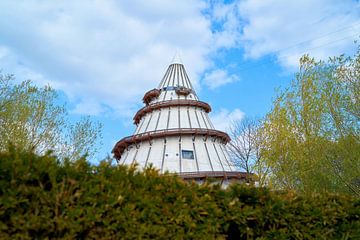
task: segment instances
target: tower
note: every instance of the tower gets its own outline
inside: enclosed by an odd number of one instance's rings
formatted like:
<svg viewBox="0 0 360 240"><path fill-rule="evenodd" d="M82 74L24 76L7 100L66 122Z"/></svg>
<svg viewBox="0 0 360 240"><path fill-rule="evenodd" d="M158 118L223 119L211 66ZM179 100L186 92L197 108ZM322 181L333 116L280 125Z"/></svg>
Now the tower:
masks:
<svg viewBox="0 0 360 240"><path fill-rule="evenodd" d="M124 138L117 142L112 151L119 164L124 164L129 165L137 163L140 168L148 166L150 164L159 169L161 173L168 171L176 174L185 179L189 179L200 181L209 177L227 181L233 179L242 180L246 178L246 173L238 172L232 164L225 146L230 140L228 134L215 129L208 115L211 110L210 104L200 101L192 85L184 67L179 58L175 57L165 73L158 87L146 92L143 98L145 106L138 111L133 118L136 129L134 134Z"/></svg>

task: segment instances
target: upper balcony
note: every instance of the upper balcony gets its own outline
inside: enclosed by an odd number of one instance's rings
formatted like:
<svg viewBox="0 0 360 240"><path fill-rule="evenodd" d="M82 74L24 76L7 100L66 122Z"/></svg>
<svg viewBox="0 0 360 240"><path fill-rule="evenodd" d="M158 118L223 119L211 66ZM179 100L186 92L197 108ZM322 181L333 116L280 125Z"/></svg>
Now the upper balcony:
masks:
<svg viewBox="0 0 360 240"><path fill-rule="evenodd" d="M161 91L160 90L155 88L156 89L149 90L151 91L146 92L143 98L143 102L147 105L149 105L150 102L155 98L159 97Z"/></svg>

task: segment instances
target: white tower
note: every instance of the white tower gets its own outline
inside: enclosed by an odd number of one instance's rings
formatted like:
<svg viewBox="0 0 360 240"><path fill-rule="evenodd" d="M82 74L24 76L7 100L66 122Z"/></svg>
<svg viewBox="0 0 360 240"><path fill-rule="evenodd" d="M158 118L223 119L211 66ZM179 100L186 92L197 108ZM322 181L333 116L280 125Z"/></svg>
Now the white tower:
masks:
<svg viewBox="0 0 360 240"><path fill-rule="evenodd" d="M173 172L186 179L202 180L209 177L223 180L236 179L241 180L246 178L246 174L237 171L231 163L229 156L226 150L225 145L230 141L230 137L226 133L216 130L210 120L208 114L212 108L206 103L199 100L195 92L183 65L179 57L175 57L173 61L168 68L158 87L149 91L144 95L143 100L145 106L138 111L134 117L134 122L137 127L134 135L126 137L117 142L112 151L119 164L126 164L128 165L136 163L141 167L145 167L150 164L159 169L162 173L166 171Z"/></svg>

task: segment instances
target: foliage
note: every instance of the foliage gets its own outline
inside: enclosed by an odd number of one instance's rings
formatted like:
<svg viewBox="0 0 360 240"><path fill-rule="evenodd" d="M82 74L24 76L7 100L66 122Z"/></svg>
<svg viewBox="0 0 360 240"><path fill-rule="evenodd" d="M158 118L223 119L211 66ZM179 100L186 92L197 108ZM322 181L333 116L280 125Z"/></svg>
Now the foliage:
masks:
<svg viewBox="0 0 360 240"><path fill-rule="evenodd" d="M34 151L38 153L44 153L48 149L54 149L58 154L71 159L76 159L85 154L93 155L96 151L96 144L101 136L100 131L102 127L86 118L73 125L69 124L66 120L67 113L65 107L57 104L57 94L55 90L48 86L41 88L33 85L31 81L24 81L18 84L15 83L15 79L13 75L5 75L0 73L0 150L5 150L10 142L18 148Z"/></svg>
<svg viewBox="0 0 360 240"><path fill-rule="evenodd" d="M60 161L49 153L42 156L10 148L8 152L0 153L0 239L7 239L139 239L350 239L360 238L360 200L345 195L341 196L333 194L304 196L290 192L274 192L267 189L241 185L233 185L224 191L217 185L186 183L174 176L168 174L160 175L152 167L140 172L134 167L112 165L110 160L104 160L97 166L92 166L83 158L73 161Z"/></svg>
<svg viewBox="0 0 360 240"><path fill-rule="evenodd" d="M272 178L272 183L281 188L287 188L305 192L321 191L345 192L360 196L360 115L360 50L353 58L335 57L326 62L315 60L306 55L300 59L300 69L290 87L283 92L275 99L273 109L267 116L262 131L264 138L262 152L265 159L271 168Z"/></svg>
<svg viewBox="0 0 360 240"><path fill-rule="evenodd" d="M268 172L268 168L266 164L263 160L261 148L262 146L262 137L260 129L261 129L261 123L258 119L245 118L238 121L233 121L230 126L229 133L232 140L227 146L233 163L236 166L244 170L249 174L256 174L256 180L260 186L265 186Z"/></svg>

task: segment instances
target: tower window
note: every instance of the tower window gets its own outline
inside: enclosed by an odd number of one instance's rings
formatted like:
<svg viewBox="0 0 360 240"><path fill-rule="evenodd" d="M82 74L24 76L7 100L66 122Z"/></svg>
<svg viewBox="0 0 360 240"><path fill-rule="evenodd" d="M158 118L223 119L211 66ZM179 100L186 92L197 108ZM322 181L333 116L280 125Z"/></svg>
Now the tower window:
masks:
<svg viewBox="0 0 360 240"><path fill-rule="evenodd" d="M182 158L187 159L194 159L194 155L193 151L189 150L182 150Z"/></svg>

